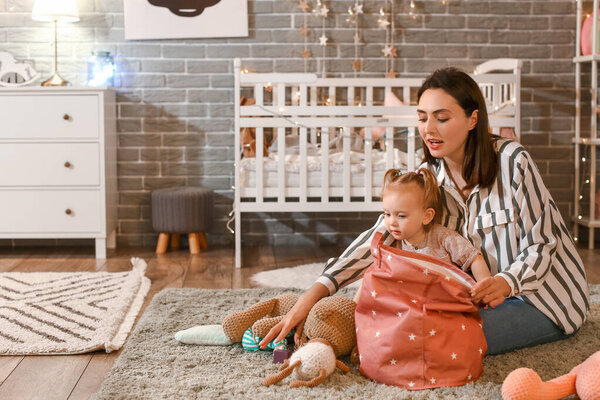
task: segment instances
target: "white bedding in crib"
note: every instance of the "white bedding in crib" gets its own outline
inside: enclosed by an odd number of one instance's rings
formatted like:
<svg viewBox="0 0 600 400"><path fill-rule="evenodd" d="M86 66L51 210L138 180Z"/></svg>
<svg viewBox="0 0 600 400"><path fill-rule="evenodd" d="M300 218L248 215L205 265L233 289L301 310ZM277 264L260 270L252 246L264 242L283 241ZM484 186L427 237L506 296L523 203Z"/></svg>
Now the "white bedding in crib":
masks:
<svg viewBox="0 0 600 400"><path fill-rule="evenodd" d="M365 153L351 151L349 155L350 165L350 177L351 187L364 187ZM343 187L343 176L344 160L342 152L329 153L328 160L329 168L329 187ZM296 154L285 154L285 177L286 187L300 187L300 156ZM270 153L268 157L263 158L263 177L264 187L278 187L278 181L277 173L279 161L278 153ZM374 187L380 187L385 173L387 169L384 151L373 150L371 155L372 171L372 181ZM240 169L241 187L252 188L256 186L256 158L243 158L240 163ZM321 173L322 161L320 155L307 156L307 187L321 187ZM394 168L407 170L407 154L394 148Z"/></svg>

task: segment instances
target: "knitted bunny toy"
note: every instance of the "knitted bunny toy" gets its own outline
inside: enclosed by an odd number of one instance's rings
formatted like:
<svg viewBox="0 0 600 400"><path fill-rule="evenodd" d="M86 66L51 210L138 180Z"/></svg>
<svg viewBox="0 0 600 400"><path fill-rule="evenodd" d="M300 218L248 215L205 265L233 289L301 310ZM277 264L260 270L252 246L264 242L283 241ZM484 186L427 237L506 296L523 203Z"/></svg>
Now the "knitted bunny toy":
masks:
<svg viewBox="0 0 600 400"><path fill-rule="evenodd" d="M322 383L337 367L344 372L348 372L350 368L341 361L336 359L335 353L331 344L324 339L311 339L307 344L300 347L289 359L284 362L280 368L280 372L264 379L262 385L269 386L280 381L294 372L297 379L292 381L289 386L293 388L302 386L313 387Z"/></svg>
<svg viewBox="0 0 600 400"><path fill-rule="evenodd" d="M348 298L337 296L322 298L310 311L305 323L301 341L303 345L296 350L289 359L284 362L279 373L268 377L263 380L263 386L269 386L280 381L294 372L297 378L290 383L291 387L307 386L312 387L321 383L338 368L345 372L350 370L343 362L337 360L337 357L351 354L356 357L356 343L354 317L356 303Z"/></svg>
<svg viewBox="0 0 600 400"><path fill-rule="evenodd" d="M575 367L567 374L544 383L536 372L528 368L520 368L513 371L506 378L502 386L502 396L504 400L554 400L576 394L583 400L600 400L600 350L589 357L586 361Z"/></svg>

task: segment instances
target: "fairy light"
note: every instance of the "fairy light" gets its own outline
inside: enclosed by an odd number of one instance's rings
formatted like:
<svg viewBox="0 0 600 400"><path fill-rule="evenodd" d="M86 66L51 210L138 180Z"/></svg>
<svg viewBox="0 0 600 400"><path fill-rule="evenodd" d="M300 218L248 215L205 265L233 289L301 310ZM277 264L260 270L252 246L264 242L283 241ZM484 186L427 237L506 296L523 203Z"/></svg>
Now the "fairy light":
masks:
<svg viewBox="0 0 600 400"><path fill-rule="evenodd" d="M242 74L248 74L249 72L250 71L246 68L242 68L240 72Z"/></svg>

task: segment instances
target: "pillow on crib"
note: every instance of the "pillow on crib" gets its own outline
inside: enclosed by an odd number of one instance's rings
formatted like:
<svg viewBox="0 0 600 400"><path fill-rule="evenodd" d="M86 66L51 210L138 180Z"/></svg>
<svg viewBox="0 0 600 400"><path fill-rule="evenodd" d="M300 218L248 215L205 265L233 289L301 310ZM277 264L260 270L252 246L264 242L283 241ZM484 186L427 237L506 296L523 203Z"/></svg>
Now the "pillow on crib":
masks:
<svg viewBox="0 0 600 400"><path fill-rule="evenodd" d="M389 107L393 107L402 106L406 104L396 96L390 89L385 92L384 102L384 106ZM372 127L372 139L376 141L380 138L385 135L386 131L386 127ZM365 135L365 130L363 127L360 132L360 135L364 137ZM394 115L384 115L383 118L394 118ZM379 147L383 148L383 144L381 142Z"/></svg>
<svg viewBox="0 0 600 400"><path fill-rule="evenodd" d="M285 154L300 154L300 136L297 134L293 134L289 135L285 135ZM319 155L319 149L313 144L307 141L307 156L315 155ZM274 139L267 151L273 153L278 153L278 137L279 136L275 135Z"/></svg>

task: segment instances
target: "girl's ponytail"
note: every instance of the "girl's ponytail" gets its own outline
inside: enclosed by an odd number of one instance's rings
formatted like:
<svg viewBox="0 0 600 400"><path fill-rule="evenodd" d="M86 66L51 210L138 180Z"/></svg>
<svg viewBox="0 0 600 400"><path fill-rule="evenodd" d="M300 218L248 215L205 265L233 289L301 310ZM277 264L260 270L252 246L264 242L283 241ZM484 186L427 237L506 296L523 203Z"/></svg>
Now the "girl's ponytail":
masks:
<svg viewBox="0 0 600 400"><path fill-rule="evenodd" d="M411 183L417 184L423 191L423 195L425 208L431 208L435 211L435 215L432 221L424 228L427 230L435 223L441 222L442 208L442 199L436 176L428 169L422 168L414 172L403 172L398 169L389 169L384 175L382 191L382 198L385 191L394 189L398 190L402 190L401 186Z"/></svg>

